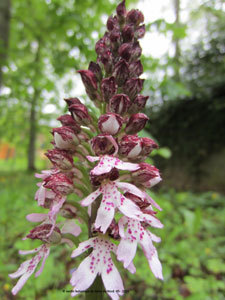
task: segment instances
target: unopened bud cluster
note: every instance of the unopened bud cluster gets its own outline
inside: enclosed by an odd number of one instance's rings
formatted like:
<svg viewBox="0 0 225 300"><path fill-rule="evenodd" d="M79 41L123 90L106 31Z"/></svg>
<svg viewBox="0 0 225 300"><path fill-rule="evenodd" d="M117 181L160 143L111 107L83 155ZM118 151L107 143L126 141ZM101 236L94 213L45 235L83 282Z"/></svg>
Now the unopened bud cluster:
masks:
<svg viewBox="0 0 225 300"><path fill-rule="evenodd" d="M74 288L72 296L78 295L79 290L85 290L89 288L97 275L101 275L106 290L115 290L115 294L109 293L111 299L118 299L124 289L122 279L111 258L110 252L114 253L119 261L123 262L124 267L132 273L136 271L133 261L136 252L137 244L141 245L149 265L154 275L158 278L163 279L161 265L153 242L159 242L160 238L156 236L148 230L149 226L159 228L164 227L156 217L153 206L161 210L157 203L147 194L146 188L150 188L161 180L159 170L145 161L152 151L159 146L151 139L146 137L139 137L138 133L144 128L149 118L141 112L149 97L141 94L144 82L140 77L143 72L143 68L140 58L142 51L138 40L145 35L144 15L138 10L127 11L123 0L117 7L115 16L109 16L107 23L107 30L103 37L97 42L95 48L97 55L97 62L90 62L88 69L78 71L83 82L87 94L99 111L98 119L78 98L71 98L65 99L69 113L58 118L61 126L52 130L54 148L48 151L46 155L52 164L52 168L36 175L43 181L38 184L38 189L35 198L38 204L48 211L41 214L34 213L27 216L28 221L39 223L25 238L37 239L42 242L41 247L27 251L20 251L21 254L37 253L33 258L23 263L15 273L9 274L13 278L22 276L12 291L15 295L35 270L39 262L43 259L42 267L35 275L40 275L51 247L65 242L73 248L73 236L78 236L81 230L77 222L82 222L87 224L89 231L89 239L81 243L72 253L72 257L76 257L90 248L94 249L72 274L71 283ZM79 196L81 201L76 203L67 199L70 194ZM87 208L87 219L81 211L79 205ZM57 216L62 216L65 221L57 223ZM123 215L119 219L114 217L118 212Z"/></svg>

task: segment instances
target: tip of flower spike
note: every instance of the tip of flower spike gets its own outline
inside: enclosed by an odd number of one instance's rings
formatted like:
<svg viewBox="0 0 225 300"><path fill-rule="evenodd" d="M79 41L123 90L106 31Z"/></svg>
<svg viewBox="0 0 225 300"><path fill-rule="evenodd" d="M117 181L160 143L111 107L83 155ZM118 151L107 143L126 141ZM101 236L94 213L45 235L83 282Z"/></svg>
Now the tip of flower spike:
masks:
<svg viewBox="0 0 225 300"><path fill-rule="evenodd" d="M117 6L116 11L118 16L120 17L124 17L126 15L126 11L125 0L124 0Z"/></svg>

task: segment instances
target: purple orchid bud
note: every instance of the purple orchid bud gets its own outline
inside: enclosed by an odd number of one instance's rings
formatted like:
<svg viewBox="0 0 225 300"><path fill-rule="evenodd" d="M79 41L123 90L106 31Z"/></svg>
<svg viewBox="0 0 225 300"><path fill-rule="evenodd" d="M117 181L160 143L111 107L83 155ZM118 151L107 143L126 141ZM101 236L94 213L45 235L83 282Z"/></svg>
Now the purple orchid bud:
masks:
<svg viewBox="0 0 225 300"><path fill-rule="evenodd" d="M123 88L125 94L127 94L132 101L136 96L142 90L144 82L144 79L134 78L132 78L127 80Z"/></svg>
<svg viewBox="0 0 225 300"><path fill-rule="evenodd" d="M118 148L117 143L114 138L110 135L104 134L100 134L102 135L98 135L91 139L91 142L92 148L94 152L97 156L102 155L108 154L110 155L117 151Z"/></svg>
<svg viewBox="0 0 225 300"><path fill-rule="evenodd" d="M158 148L158 145L154 142L155 141L151 139L146 137L144 137L141 139L142 143L142 148L141 155L144 156L148 156L153 150Z"/></svg>
<svg viewBox="0 0 225 300"><path fill-rule="evenodd" d="M54 137L54 141L57 148L64 150L74 150L76 147L80 142L78 137L71 128L67 126L62 126L64 127L57 128L53 128L52 133Z"/></svg>
<svg viewBox="0 0 225 300"><path fill-rule="evenodd" d="M123 0L117 7L116 9L117 15L119 19L119 20L123 20L126 15L126 11L125 0Z"/></svg>
<svg viewBox="0 0 225 300"><path fill-rule="evenodd" d="M105 32L105 33L103 37L103 41L106 46L106 47L110 48L110 41L109 37L110 33L109 32Z"/></svg>
<svg viewBox="0 0 225 300"><path fill-rule="evenodd" d="M70 204L66 203L65 203L60 210L60 215L63 217L67 219L73 219L77 217L77 208Z"/></svg>
<svg viewBox="0 0 225 300"><path fill-rule="evenodd" d="M125 135L120 142L119 147L119 152L122 156L126 156L127 158L134 159L138 157L142 150L141 138L137 137L139 136L131 135Z"/></svg>
<svg viewBox="0 0 225 300"><path fill-rule="evenodd" d="M142 26L137 27L134 34L135 38L138 39L143 38L145 34L146 30L145 25L140 25Z"/></svg>
<svg viewBox="0 0 225 300"><path fill-rule="evenodd" d="M114 135L115 135L119 132L121 128L123 123L123 119L120 115L113 113L106 113L108 114L101 115L98 122L98 126L101 132L105 134Z"/></svg>
<svg viewBox="0 0 225 300"><path fill-rule="evenodd" d="M159 171L157 168L147 163L143 163L145 162L139 164L140 169L137 170L132 172L132 177L135 182L143 185L144 186L149 188L155 185L159 182L161 181L161 179Z"/></svg>
<svg viewBox="0 0 225 300"><path fill-rule="evenodd" d="M91 118L88 113L88 111L85 105L81 103L82 104L74 104L70 106L69 105L69 110L71 113L75 121L79 124L83 124L87 125L90 124Z"/></svg>
<svg viewBox="0 0 225 300"><path fill-rule="evenodd" d="M90 99L94 101L98 99L98 95L97 90L98 87L97 82L97 78L93 72L89 70L81 70L77 71L81 76L83 83L85 87L86 92Z"/></svg>
<svg viewBox="0 0 225 300"><path fill-rule="evenodd" d="M108 49L106 50L99 56L98 61L104 65L105 72L107 73L111 73L112 69L113 61L113 57L112 52Z"/></svg>
<svg viewBox="0 0 225 300"><path fill-rule="evenodd" d="M129 69L130 73L130 77L139 77L143 72L143 68L142 64L140 60L136 61L135 61L131 63L130 62Z"/></svg>
<svg viewBox="0 0 225 300"><path fill-rule="evenodd" d="M109 179L110 181L114 181L118 179L119 177L119 171L115 168L113 168L109 173L105 173L100 175L95 175L91 173L90 176L90 178L92 185L97 186L101 185L104 180Z"/></svg>
<svg viewBox="0 0 225 300"><path fill-rule="evenodd" d="M67 98L63 100L67 103L68 107L71 105L76 104L81 104L81 102L78 98L74 97L75 98Z"/></svg>
<svg viewBox="0 0 225 300"><path fill-rule="evenodd" d="M84 85L87 90L97 90L98 86L97 88L97 79L95 75L92 71L88 70L78 70L80 71L76 71L80 74Z"/></svg>
<svg viewBox="0 0 225 300"><path fill-rule="evenodd" d="M150 203L146 200L148 199L143 198L145 199L138 197L139 196L133 194L129 192L127 192L123 195L127 198L131 200L137 205L141 208L139 209L144 209L150 205Z"/></svg>
<svg viewBox="0 0 225 300"><path fill-rule="evenodd" d="M81 132L81 128L74 120L71 115L66 114L61 116L56 120L59 120L63 126L67 126L71 128L76 134Z"/></svg>
<svg viewBox="0 0 225 300"><path fill-rule="evenodd" d="M144 108L149 97L150 96L137 95L133 101L131 106L130 107L129 112L133 114L138 112L142 110L143 108L144 110Z"/></svg>
<svg viewBox="0 0 225 300"><path fill-rule="evenodd" d="M88 70L90 70L96 77L98 81L101 81L102 79L102 71L98 63L93 62L91 61L89 65Z"/></svg>
<svg viewBox="0 0 225 300"><path fill-rule="evenodd" d="M124 43L127 43L132 42L134 35L134 29L132 25L125 25L122 31L122 35Z"/></svg>
<svg viewBox="0 0 225 300"><path fill-rule="evenodd" d="M134 61L136 60L141 56L142 52L142 48L140 46L139 42L137 42L133 44L132 47L131 56L131 60Z"/></svg>
<svg viewBox="0 0 225 300"><path fill-rule="evenodd" d="M131 57L132 53L133 45L132 43L125 43L121 45L118 51L119 55L124 59L127 61L129 61Z"/></svg>
<svg viewBox="0 0 225 300"><path fill-rule="evenodd" d="M56 149L52 149L54 150L47 150L49 151L45 154L53 164L56 167L62 170L69 170L74 167L73 160L72 156L65 151Z"/></svg>
<svg viewBox="0 0 225 300"><path fill-rule="evenodd" d="M44 242L49 243L56 244L60 243L61 239L61 233L60 229L56 226L54 228L50 236L48 236L52 228L53 224L44 224L40 225L31 230L29 234L25 237L32 239L38 239Z"/></svg>
<svg viewBox="0 0 225 300"><path fill-rule="evenodd" d="M118 46L121 42L121 34L119 30L115 29L111 31L109 35L109 38L111 42L111 47L112 45L114 50L118 48Z"/></svg>
<svg viewBox="0 0 225 300"><path fill-rule="evenodd" d="M121 87L128 78L129 76L129 66L127 62L123 59L121 59L115 66L114 70L113 71L113 76L114 76L119 87Z"/></svg>
<svg viewBox="0 0 225 300"><path fill-rule="evenodd" d="M66 174L62 173L56 173L58 174L53 174L47 177L44 181L44 187L50 189L58 195L65 195L69 194L73 192L73 182Z"/></svg>
<svg viewBox="0 0 225 300"><path fill-rule="evenodd" d="M144 17L141 11L140 11L136 9L133 9L127 13L126 20L128 24L135 24L133 25L137 26L141 23L144 22Z"/></svg>
<svg viewBox="0 0 225 300"><path fill-rule="evenodd" d="M119 26L117 16L110 16L107 21L107 28L110 32L111 31L114 29L119 29Z"/></svg>
<svg viewBox="0 0 225 300"><path fill-rule="evenodd" d="M139 77L143 72L143 67L141 61L139 60L140 61L135 61L131 63L130 62L129 69L130 77Z"/></svg>
<svg viewBox="0 0 225 300"><path fill-rule="evenodd" d="M146 124L149 119L145 114L141 113L137 113L137 114L132 115L129 120L126 126L125 131L128 134L135 134L142 130L145 126Z"/></svg>
<svg viewBox="0 0 225 300"><path fill-rule="evenodd" d="M107 49L107 47L105 43L103 38L102 38L98 41L97 42L95 46L95 50L98 56L99 55L100 55L104 53Z"/></svg>
<svg viewBox="0 0 225 300"><path fill-rule="evenodd" d="M116 94L117 89L117 85L114 77L112 75L111 77L103 79L101 85L101 91L104 101L108 102L111 97Z"/></svg>
<svg viewBox="0 0 225 300"><path fill-rule="evenodd" d="M124 115L128 110L131 104L131 102L128 96L124 94L117 94L112 97L109 102L109 110L112 112L116 113L120 115Z"/></svg>

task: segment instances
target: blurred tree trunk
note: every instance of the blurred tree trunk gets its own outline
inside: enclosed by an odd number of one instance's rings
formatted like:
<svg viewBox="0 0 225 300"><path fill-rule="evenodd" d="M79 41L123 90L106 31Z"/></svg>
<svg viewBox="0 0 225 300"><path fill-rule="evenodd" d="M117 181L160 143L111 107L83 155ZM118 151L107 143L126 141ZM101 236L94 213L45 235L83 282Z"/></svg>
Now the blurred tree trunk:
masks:
<svg viewBox="0 0 225 300"><path fill-rule="evenodd" d="M180 39L177 37L174 38L175 50L175 54L174 59L176 64L175 67L175 79L176 81L180 81L180 58L181 54L180 45ZM177 28L179 28L180 24L180 0L174 0L175 18L176 16L175 23Z"/></svg>
<svg viewBox="0 0 225 300"><path fill-rule="evenodd" d="M37 115L36 109L38 101L38 99L41 93L40 89L36 86L34 86L34 91L33 96L31 100L30 113L30 118L29 123L30 127L29 132L28 156L28 171L33 171L36 169L35 164L35 160L36 140L37 127L36 124L36 113ZM40 42L38 42L38 45L34 62L34 66L36 67L36 72L34 76L34 79L39 73L40 53Z"/></svg>
<svg viewBox="0 0 225 300"><path fill-rule="evenodd" d="M5 63L7 55L7 51L9 38L9 34L10 16L10 9L11 5L10 0L0 0L0 90L1 92L2 80L2 68Z"/></svg>

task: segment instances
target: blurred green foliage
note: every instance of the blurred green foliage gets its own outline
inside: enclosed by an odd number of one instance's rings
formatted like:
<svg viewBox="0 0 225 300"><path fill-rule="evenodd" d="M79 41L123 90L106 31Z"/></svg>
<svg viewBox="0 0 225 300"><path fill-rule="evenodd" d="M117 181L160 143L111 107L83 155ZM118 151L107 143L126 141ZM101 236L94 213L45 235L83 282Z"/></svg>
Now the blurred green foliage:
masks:
<svg viewBox="0 0 225 300"><path fill-rule="evenodd" d="M213 192L209 192L201 194L193 194L189 192L183 192L177 193L172 190L167 192L161 191L156 194L152 191L151 195L164 210L158 213L158 217L165 224L163 229L152 229L162 240L161 244L156 245L163 267L164 281L162 282L154 278L150 270L146 258L139 248L134 262L137 269L135 275L123 270L122 264L118 263L123 278L125 289L130 291L124 295L124 299L141 300L180 300L184 299L191 300L224 300L224 288L225 270L223 262L223 256L225 252L224 223L225 210L224 205L225 197ZM0 299L5 300L11 299L10 290L16 281L9 278L8 273L14 272L27 257L18 255L18 249L32 249L41 244L36 241L26 240L21 240L33 225L26 221L25 216L32 212L44 212L45 209L38 207L33 199L36 189L34 177L19 171L14 174L5 172L0 174L1 221L0 243L1 247L0 266ZM72 289L69 284L70 270L79 265L80 259L70 259L71 249L67 246L61 245L51 248L51 252L43 272L38 278L31 277L16 298L29 300L36 299L48 300L57 299L70 299L70 293L63 293L63 289L68 290ZM85 227L81 226L83 230L80 240L86 239ZM84 295L80 295L78 299L83 299Z"/></svg>

